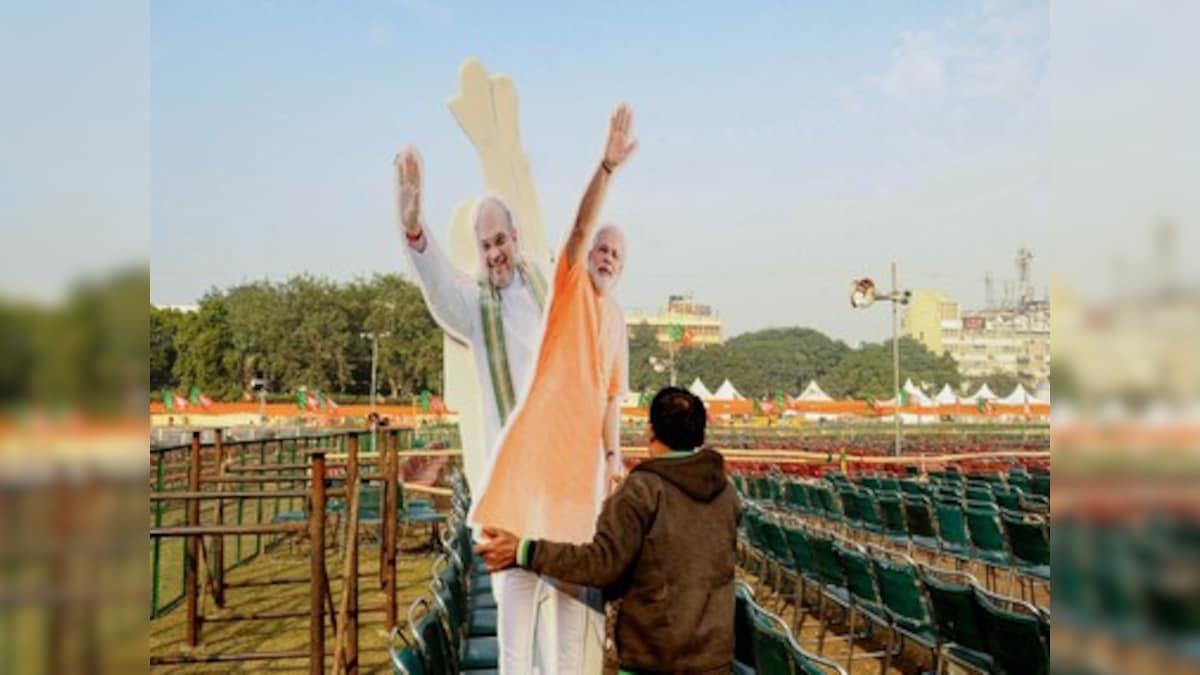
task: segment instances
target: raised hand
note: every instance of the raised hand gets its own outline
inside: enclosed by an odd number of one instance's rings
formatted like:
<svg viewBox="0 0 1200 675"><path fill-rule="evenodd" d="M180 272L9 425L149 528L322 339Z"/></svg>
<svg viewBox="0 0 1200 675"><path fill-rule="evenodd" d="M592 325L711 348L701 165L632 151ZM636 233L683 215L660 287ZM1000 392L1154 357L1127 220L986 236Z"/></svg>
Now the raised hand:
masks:
<svg viewBox="0 0 1200 675"><path fill-rule="evenodd" d="M628 104L622 103L615 108L610 119L610 126L604 154L604 161L609 169L615 169L627 160L637 148L637 140L632 136L633 113L631 108Z"/></svg>
<svg viewBox="0 0 1200 675"><path fill-rule="evenodd" d="M399 224L409 235L416 235L421 229L420 209L422 180L420 155L415 148L408 146L394 157L396 204L397 219Z"/></svg>

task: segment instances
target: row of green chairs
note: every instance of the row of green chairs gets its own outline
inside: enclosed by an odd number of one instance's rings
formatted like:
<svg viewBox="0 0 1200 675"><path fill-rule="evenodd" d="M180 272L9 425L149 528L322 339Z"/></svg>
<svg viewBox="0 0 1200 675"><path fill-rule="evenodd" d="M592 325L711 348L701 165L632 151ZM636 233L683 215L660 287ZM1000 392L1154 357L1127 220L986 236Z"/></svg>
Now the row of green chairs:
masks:
<svg viewBox="0 0 1200 675"><path fill-rule="evenodd" d="M451 476L453 494L450 526L444 530L441 538L442 552L431 567L430 595L416 600L408 611L409 636L397 628L392 633L389 650L394 673L406 675L446 675L458 673L472 673L479 675L498 672L499 646L496 635L497 614L489 577L480 559L474 555L470 531L465 522L470 504L469 491L461 474Z"/></svg>
<svg viewBox="0 0 1200 675"><path fill-rule="evenodd" d="M875 492L848 484L835 496L831 489L822 484L796 481L786 484L787 509L795 513L819 518L836 529L841 528L902 547L911 553L914 548L949 559L960 568L972 559L984 564L988 588L995 589L998 569L1011 570L1021 587L1021 597L1033 598L1033 584L1050 585L1049 527L1045 517L1025 512L1005 510L990 502L934 500L922 495Z"/></svg>
<svg viewBox="0 0 1200 675"><path fill-rule="evenodd" d="M767 585L777 591L781 602L795 607L795 622L802 628L809 609L821 620L817 654L822 653L826 628L825 609L831 603L843 609L836 622L846 626L850 650L847 661L854 659L854 639L871 636L872 626L889 631L881 669L886 672L892 659L909 640L930 650L936 663L954 662L991 673L1048 673L1049 615L1024 601L983 590L970 574L917 564L910 557L873 546L865 549L856 543L825 532L777 522L765 514L753 510L747 513L748 548L760 550L756 556L776 566L776 570L765 569ZM866 631L860 635L855 633L855 615L866 620ZM815 589L816 604L809 602L809 589Z"/></svg>
<svg viewBox="0 0 1200 675"><path fill-rule="evenodd" d="M735 675L774 674L787 675L845 675L846 670L836 663L812 654L801 647L785 621L756 602L753 593L745 583L738 582L735 592L735 659L732 671Z"/></svg>

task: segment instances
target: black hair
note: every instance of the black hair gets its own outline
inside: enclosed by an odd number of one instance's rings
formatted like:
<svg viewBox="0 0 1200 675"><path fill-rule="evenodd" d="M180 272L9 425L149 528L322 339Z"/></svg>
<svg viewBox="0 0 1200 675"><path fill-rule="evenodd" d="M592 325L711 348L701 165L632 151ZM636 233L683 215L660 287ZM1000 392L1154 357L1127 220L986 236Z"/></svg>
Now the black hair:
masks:
<svg viewBox="0 0 1200 675"><path fill-rule="evenodd" d="M658 392L651 403L649 414L651 427L656 438L673 450L691 450L703 445L707 418L705 407L702 401L687 390L676 387L667 387Z"/></svg>

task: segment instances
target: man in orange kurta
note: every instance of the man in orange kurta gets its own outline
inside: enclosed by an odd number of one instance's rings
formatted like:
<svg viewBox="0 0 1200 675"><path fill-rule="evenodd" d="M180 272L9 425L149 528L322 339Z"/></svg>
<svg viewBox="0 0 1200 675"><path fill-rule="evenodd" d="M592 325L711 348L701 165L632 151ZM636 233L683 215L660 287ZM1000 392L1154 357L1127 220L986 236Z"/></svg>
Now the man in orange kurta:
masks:
<svg viewBox="0 0 1200 675"><path fill-rule="evenodd" d="M558 259L542 343L531 384L502 435L470 517L471 524L509 530L523 537L582 543L591 540L606 487L624 471L619 444L620 400L627 388L628 346L623 314L610 292L624 270L625 240L619 229L607 225L592 235L611 175L637 147L631 137L632 111L623 104L613 112L604 156L585 193L575 223ZM529 631L534 645L501 645L501 649L526 650L543 673L584 673L599 667L599 647L603 637L603 616L598 613L594 596L588 604L584 590L552 582L539 585L534 598L500 598L501 603L528 602ZM519 626L508 634L526 633Z"/></svg>

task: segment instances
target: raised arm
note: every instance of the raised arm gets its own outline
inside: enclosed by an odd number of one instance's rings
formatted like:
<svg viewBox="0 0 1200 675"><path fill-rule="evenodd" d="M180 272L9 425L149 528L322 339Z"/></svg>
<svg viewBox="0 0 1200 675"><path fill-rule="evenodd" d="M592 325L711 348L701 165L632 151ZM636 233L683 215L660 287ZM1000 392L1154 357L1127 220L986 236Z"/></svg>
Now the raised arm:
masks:
<svg viewBox="0 0 1200 675"><path fill-rule="evenodd" d="M583 257L587 243L594 230L609 182L613 172L631 156L637 146L637 141L632 136L633 112L627 104L620 104L613 112L602 161L593 176L582 199L575 222L569 235L565 249L568 266L573 266Z"/></svg>
<svg viewBox="0 0 1200 675"><path fill-rule="evenodd" d="M478 305L478 291L476 285L469 277L454 266L430 237L421 214L422 174L420 157L415 148L407 147L394 157L394 182L397 224L407 243L408 253L420 280L424 297L432 314L441 327L456 340L465 344L469 343L473 316Z"/></svg>

